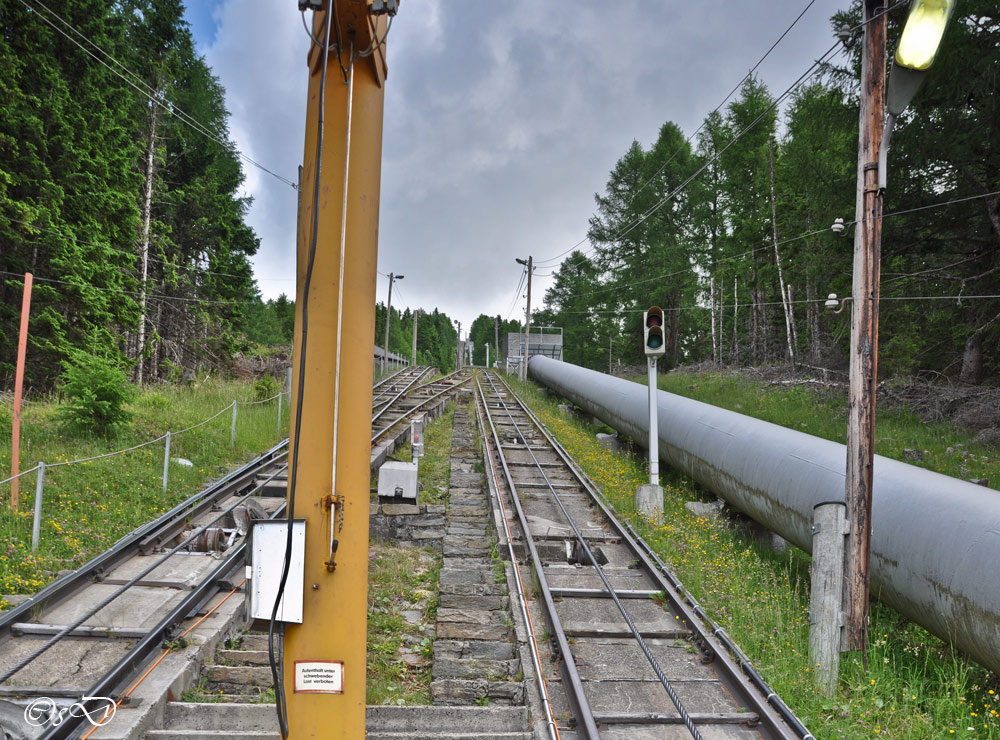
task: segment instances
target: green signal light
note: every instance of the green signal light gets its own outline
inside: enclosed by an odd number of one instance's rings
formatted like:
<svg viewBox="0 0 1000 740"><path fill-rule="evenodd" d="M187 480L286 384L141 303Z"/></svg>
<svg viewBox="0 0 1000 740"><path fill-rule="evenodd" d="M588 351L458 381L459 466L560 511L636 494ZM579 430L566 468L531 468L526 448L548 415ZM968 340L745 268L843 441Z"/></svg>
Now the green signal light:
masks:
<svg viewBox="0 0 1000 740"><path fill-rule="evenodd" d="M653 334L649 339L647 345L651 348L656 349L662 346L662 338Z"/></svg>

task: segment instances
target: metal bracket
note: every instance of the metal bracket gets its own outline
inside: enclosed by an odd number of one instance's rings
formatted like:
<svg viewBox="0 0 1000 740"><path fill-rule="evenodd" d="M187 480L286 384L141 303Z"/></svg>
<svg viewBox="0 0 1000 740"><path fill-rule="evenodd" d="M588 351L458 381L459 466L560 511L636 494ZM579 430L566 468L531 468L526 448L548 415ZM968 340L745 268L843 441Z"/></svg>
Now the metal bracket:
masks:
<svg viewBox="0 0 1000 740"><path fill-rule="evenodd" d="M326 498L327 508L332 508L332 517L336 524L336 532L342 531L344 519L345 499L342 494L335 494ZM325 564L328 572L333 572L336 568L336 553L339 546L339 542L334 536L330 543L330 553L328 561Z"/></svg>

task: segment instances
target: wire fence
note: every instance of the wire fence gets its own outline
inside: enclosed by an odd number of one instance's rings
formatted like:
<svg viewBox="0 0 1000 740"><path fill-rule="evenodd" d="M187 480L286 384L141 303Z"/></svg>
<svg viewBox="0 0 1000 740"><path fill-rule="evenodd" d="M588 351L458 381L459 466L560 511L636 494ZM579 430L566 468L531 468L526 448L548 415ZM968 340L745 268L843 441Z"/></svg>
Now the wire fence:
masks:
<svg viewBox="0 0 1000 740"><path fill-rule="evenodd" d="M32 552L38 551L44 528L46 534L66 535L67 524L59 510L73 510L74 499L85 493L96 501L111 499L107 487L140 485L148 489L151 483L144 471L154 466L160 495L165 497L170 489L171 468L195 466L192 462L180 456L183 451L176 445L182 435L189 435L191 454L198 452L200 445L225 446L222 428L212 431L205 428L220 417L230 416L228 448L235 451L239 432L247 439L273 438L283 436L282 422L286 420L290 386L265 399L242 401L237 399L201 421L176 431L169 430L153 439L109 452L72 459L47 462L40 460L32 467L0 479L0 539L8 543L19 542L30 546ZM142 450L146 451L138 474L134 465L119 465L119 471L102 463L96 474L79 474L74 487L83 489L65 492L67 481L56 481L50 476L53 470L73 466L88 467ZM22 503L16 493L22 481L30 481L34 475L34 501L29 508L27 499ZM59 489L54 501L46 499L46 482ZM158 456L150 447L163 443L162 470ZM140 481L131 481L131 477L141 477ZM0 582L0 593L4 592L4 584ZM107 504L95 503L99 509Z"/></svg>

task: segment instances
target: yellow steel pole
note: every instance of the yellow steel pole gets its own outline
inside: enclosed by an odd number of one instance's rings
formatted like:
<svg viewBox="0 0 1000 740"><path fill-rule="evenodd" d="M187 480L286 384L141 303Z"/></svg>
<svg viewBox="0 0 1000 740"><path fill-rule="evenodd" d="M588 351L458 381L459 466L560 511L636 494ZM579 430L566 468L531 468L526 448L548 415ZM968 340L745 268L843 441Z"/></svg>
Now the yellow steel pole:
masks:
<svg viewBox="0 0 1000 740"><path fill-rule="evenodd" d="M290 738L364 738L365 730L366 628L370 442L376 269L385 68L384 45L371 55L353 60L352 96L341 69L351 69L351 49L364 51L385 32L385 17L372 18L365 0L338 0L334 28L343 48L330 52L326 79L319 191L316 198L318 124L323 50L313 42L308 57L310 79L301 187L294 352L293 409L302 415L300 424L292 419L291 449L298 448L293 516L306 522L303 623L286 627L284 642L284 688ZM317 240L308 297L304 293L315 219ZM324 39L324 12L316 12L313 31L318 41ZM308 327L304 338L303 309L308 300ZM342 694L337 691L337 665L342 669ZM304 344L306 362L299 373ZM338 332L338 305L343 313ZM345 256L341 270L342 237ZM331 553L331 538L338 540ZM336 469L333 473L336 436Z"/></svg>

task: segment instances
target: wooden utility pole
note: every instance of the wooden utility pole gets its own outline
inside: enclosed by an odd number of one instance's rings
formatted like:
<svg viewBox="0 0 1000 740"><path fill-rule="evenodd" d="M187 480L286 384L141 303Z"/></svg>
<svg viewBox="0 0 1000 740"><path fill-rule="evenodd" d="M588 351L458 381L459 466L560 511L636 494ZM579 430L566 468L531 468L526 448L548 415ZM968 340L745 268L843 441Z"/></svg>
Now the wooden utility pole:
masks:
<svg viewBox="0 0 1000 740"><path fill-rule="evenodd" d="M886 42L887 19L884 0L864 0L864 23L860 101L859 144L853 274L851 347L849 361L849 395L845 502L847 523L850 529L844 560L845 583L843 609L846 619L843 649L866 651L867 643L873 466L875 432L882 197L878 187L878 157L885 118Z"/></svg>
<svg viewBox="0 0 1000 740"><path fill-rule="evenodd" d="M12 476L10 502L11 510L16 512L19 504L19 477L20 428L24 370L26 355L26 348L29 325L30 304L33 281L32 273L25 273L23 289L22 306L20 322L13 405L12 424L11 471Z"/></svg>
<svg viewBox="0 0 1000 740"><path fill-rule="evenodd" d="M414 310L413 315L412 347L411 358L411 366L417 366L417 341L418 319L418 311Z"/></svg>
<svg viewBox="0 0 1000 740"><path fill-rule="evenodd" d="M531 287L533 268L533 259L530 255L526 261L519 259L515 260L519 263L526 266L527 272L527 297L525 327L525 334L523 355L519 375L521 382L526 381L527 375L527 368L529 353L531 305Z"/></svg>
<svg viewBox="0 0 1000 740"><path fill-rule="evenodd" d="M499 341L499 327L500 319L499 314L495 319L495 359L498 364L500 360Z"/></svg>
<svg viewBox="0 0 1000 740"><path fill-rule="evenodd" d="M389 285L387 307L387 311L384 336L384 343L382 359L382 373L385 373L388 359L389 329L391 317L391 303L392 289L394 281L403 279L404 275L396 275L390 271L389 278Z"/></svg>
<svg viewBox="0 0 1000 740"><path fill-rule="evenodd" d="M461 326L461 322L456 321L458 332L456 350L456 357L457 359L456 370L462 370L462 353Z"/></svg>

